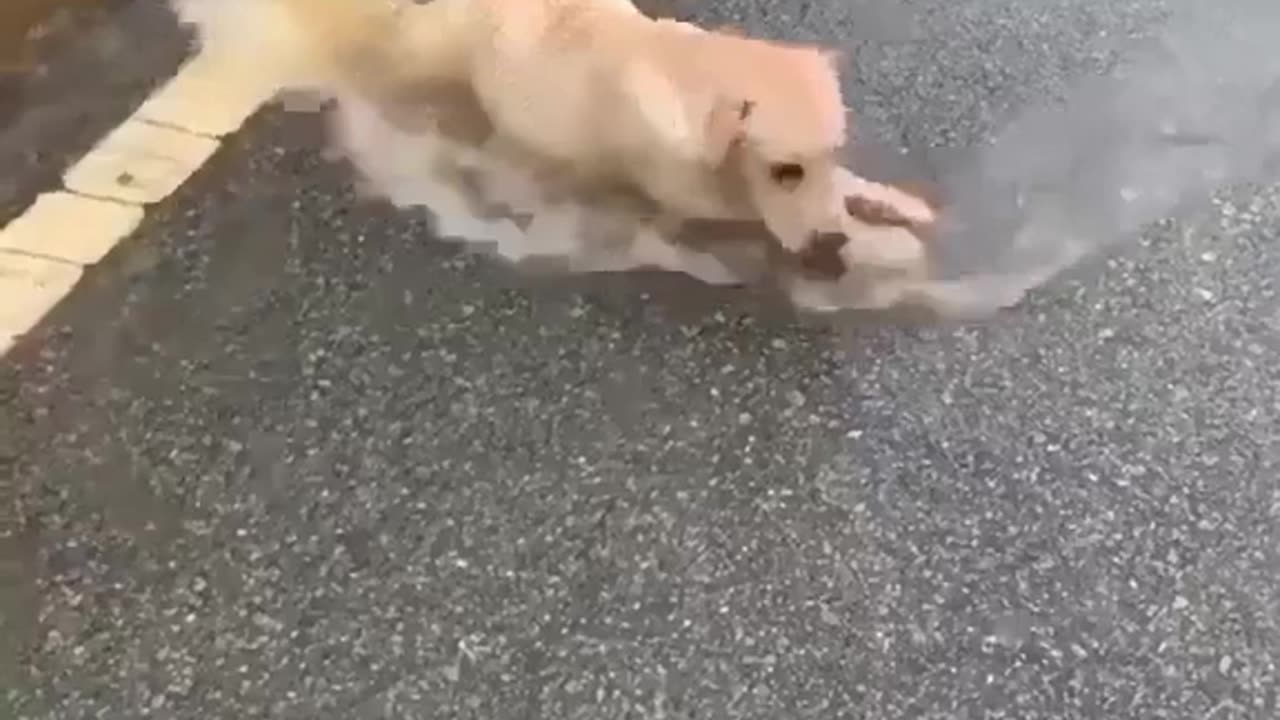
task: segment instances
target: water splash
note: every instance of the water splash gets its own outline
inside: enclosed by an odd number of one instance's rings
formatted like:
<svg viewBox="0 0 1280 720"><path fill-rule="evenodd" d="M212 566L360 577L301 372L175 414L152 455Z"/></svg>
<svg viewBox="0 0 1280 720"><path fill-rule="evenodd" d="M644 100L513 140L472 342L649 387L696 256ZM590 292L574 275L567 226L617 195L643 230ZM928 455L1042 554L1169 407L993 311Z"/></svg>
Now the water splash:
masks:
<svg viewBox="0 0 1280 720"><path fill-rule="evenodd" d="M1198 3L1175 14L1156 40L1133 49L1115 75L1083 81L1059 106L1031 108L1014 119L990 145L967 153L940 173L948 204L939 251L940 278L921 289L933 303L951 312L986 313L1007 306L1087 256L1133 236L1146 224L1176 213L1183 204L1204 199L1224 185L1272 176L1280 169L1280 53L1272 49L1280 31L1280 4L1267 0L1228 0L1214 3Z"/></svg>

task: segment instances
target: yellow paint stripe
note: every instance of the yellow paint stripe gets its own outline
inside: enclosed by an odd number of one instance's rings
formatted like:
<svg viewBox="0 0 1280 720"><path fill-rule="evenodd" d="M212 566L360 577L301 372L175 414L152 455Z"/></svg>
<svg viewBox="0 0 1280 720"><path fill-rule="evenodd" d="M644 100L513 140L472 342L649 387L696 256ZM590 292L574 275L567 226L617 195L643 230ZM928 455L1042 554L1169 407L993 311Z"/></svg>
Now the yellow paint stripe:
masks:
<svg viewBox="0 0 1280 720"><path fill-rule="evenodd" d="M218 140L171 127L157 125L132 117L110 133L88 154L68 170L63 179L65 187L75 193L139 205L152 204L170 195L210 157L217 148Z"/></svg>
<svg viewBox="0 0 1280 720"><path fill-rule="evenodd" d="M135 116L158 124L181 128L190 132L213 137L223 137L236 131L256 108L275 93L276 85L265 72L246 73L243 63L222 62L211 53L201 53L187 62L179 72L140 106Z"/></svg>
<svg viewBox="0 0 1280 720"><path fill-rule="evenodd" d="M122 240L137 230L147 207L169 196L205 163L218 147L221 139L237 130L251 114L275 93L275 86L263 76L249 77L200 53L185 63L178 73L143 102L136 112L108 134L63 175L63 189L43 194L21 215L0 230L0 356L4 355L19 337L32 329L78 282L85 268L98 262Z"/></svg>
<svg viewBox="0 0 1280 720"><path fill-rule="evenodd" d="M0 250L0 357L6 353L19 335L35 325L77 284L83 269L77 265Z"/></svg>
<svg viewBox="0 0 1280 720"><path fill-rule="evenodd" d="M87 197L64 191L42 194L25 213L0 231L0 249L50 258L83 266L91 265L102 259L120 239L132 233L143 219L144 211L142 206Z"/></svg>

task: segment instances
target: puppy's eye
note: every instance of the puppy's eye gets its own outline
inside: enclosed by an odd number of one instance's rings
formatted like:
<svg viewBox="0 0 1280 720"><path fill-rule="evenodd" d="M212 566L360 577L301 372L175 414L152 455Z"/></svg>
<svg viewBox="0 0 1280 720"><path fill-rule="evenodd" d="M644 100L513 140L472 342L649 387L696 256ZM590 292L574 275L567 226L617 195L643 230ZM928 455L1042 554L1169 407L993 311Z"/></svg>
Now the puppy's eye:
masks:
<svg viewBox="0 0 1280 720"><path fill-rule="evenodd" d="M770 176L775 183L787 189L793 189L803 181L805 176L805 171L802 165L795 163L779 163L771 166L769 170Z"/></svg>

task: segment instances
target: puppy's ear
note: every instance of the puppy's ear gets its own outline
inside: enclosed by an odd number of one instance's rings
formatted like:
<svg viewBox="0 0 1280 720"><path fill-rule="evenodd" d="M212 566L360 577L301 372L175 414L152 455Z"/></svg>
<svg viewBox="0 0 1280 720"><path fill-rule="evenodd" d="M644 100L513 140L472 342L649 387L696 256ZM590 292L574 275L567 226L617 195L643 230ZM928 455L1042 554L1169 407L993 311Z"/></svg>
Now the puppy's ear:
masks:
<svg viewBox="0 0 1280 720"><path fill-rule="evenodd" d="M752 111L752 103L741 100L730 100L706 88L691 89L673 78L662 75L646 67L632 67L626 78L626 91L651 131L668 150L686 159L705 162L714 166L723 162L731 148L744 137L746 122Z"/></svg>
<svg viewBox="0 0 1280 720"><path fill-rule="evenodd" d="M718 98L711 103L710 109L706 112L703 151L705 159L716 167L724 162L730 150L745 137L746 123L754 108L753 102L748 100L730 100L726 98Z"/></svg>

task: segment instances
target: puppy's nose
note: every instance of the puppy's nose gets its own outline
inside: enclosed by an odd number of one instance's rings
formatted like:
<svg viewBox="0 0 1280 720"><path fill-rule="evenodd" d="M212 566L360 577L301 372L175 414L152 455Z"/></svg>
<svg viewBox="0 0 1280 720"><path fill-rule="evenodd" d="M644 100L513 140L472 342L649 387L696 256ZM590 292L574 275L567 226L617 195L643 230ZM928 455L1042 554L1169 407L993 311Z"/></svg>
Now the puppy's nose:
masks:
<svg viewBox="0 0 1280 720"><path fill-rule="evenodd" d="M849 240L843 233L821 233L815 232L811 236L806 248L797 255L801 267L807 272L824 279L835 280L843 276L848 270L840 251Z"/></svg>

